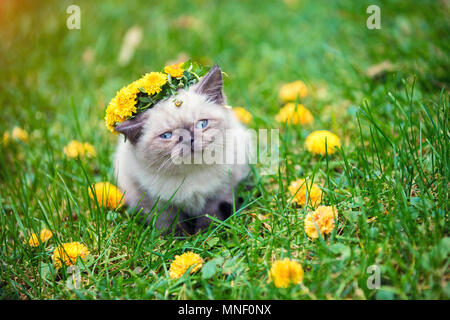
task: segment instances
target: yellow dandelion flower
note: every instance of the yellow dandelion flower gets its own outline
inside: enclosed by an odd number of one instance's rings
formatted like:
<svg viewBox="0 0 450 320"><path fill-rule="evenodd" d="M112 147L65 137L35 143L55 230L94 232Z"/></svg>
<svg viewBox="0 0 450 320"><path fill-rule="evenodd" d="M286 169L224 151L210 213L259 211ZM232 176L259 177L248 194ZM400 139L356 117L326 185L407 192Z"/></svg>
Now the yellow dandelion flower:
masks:
<svg viewBox="0 0 450 320"><path fill-rule="evenodd" d="M78 142L79 141L72 140L69 144L64 147L63 150L67 157L75 158L77 157L83 152L82 143Z"/></svg>
<svg viewBox="0 0 450 320"><path fill-rule="evenodd" d="M248 111L245 109L241 107L233 107L232 110L236 118L243 123L246 124L250 123L250 122L252 119L252 114Z"/></svg>
<svg viewBox="0 0 450 320"><path fill-rule="evenodd" d="M159 93L162 89L161 87L165 84L167 83L167 75L163 73L159 72L152 72L145 75L139 80L138 80L147 94L151 95Z"/></svg>
<svg viewBox="0 0 450 320"><path fill-rule="evenodd" d="M72 158L82 157L86 156L90 158L91 157L95 157L96 153L95 149L91 144L87 143L82 143L78 141L74 140L71 140L67 146L65 146L63 150L66 156Z"/></svg>
<svg viewBox="0 0 450 320"><path fill-rule="evenodd" d="M53 235L53 233L49 230L44 228L44 229L41 230L40 234L40 238L42 242L48 241Z"/></svg>
<svg viewBox="0 0 450 320"><path fill-rule="evenodd" d="M13 139L18 140L25 141L23 142L28 142L29 138L28 132L18 127L14 127L14 128L11 135Z"/></svg>
<svg viewBox="0 0 450 320"><path fill-rule="evenodd" d="M325 155L326 153L331 154L335 153L337 148L341 146L340 140L338 136L326 130L319 130L315 131L308 135L305 141L305 145L307 150L312 153L315 154Z"/></svg>
<svg viewBox="0 0 450 320"><path fill-rule="evenodd" d="M185 69L184 70L181 66L185 63L183 62L179 62L181 63L178 63L170 65L164 67L164 72L171 75L171 77L178 78L182 77Z"/></svg>
<svg viewBox="0 0 450 320"><path fill-rule="evenodd" d="M83 145L84 153L89 157L95 157L97 154L95 149L94 146L89 143L85 142Z"/></svg>
<svg viewBox="0 0 450 320"><path fill-rule="evenodd" d="M33 233L30 238L28 242L31 247L35 247L39 245L39 241L37 235L34 233Z"/></svg>
<svg viewBox="0 0 450 320"><path fill-rule="evenodd" d="M282 101L285 102L295 101L298 96L301 100L302 99L306 97L308 92L307 88L304 82L300 80L289 83L288 83L282 86L279 93L279 96Z"/></svg>
<svg viewBox="0 0 450 320"><path fill-rule="evenodd" d="M93 185L92 188L94 189L95 195L93 194L91 188L89 188L89 194L90 198L95 200L95 196L100 206L109 208L114 209L121 205L121 200L123 200L123 192L115 186L108 182L100 182Z"/></svg>
<svg viewBox="0 0 450 320"><path fill-rule="evenodd" d="M2 139L2 141L5 146L9 144L11 137L10 133L8 132L4 132Z"/></svg>
<svg viewBox="0 0 450 320"><path fill-rule="evenodd" d="M313 208L319 205L321 200L322 195L322 191L315 183L309 182L305 179L299 179L295 181L292 181L288 188L292 196L294 196L292 202L297 204L301 206L305 206L306 198Z"/></svg>
<svg viewBox="0 0 450 320"><path fill-rule="evenodd" d="M314 122L314 119L311 113L307 108L300 104L299 103L296 107L295 103L288 103L282 108L280 110L275 119L277 122L298 125L296 124L305 125L310 124Z"/></svg>
<svg viewBox="0 0 450 320"><path fill-rule="evenodd" d="M106 126L108 130L114 133L118 133L115 130L115 125L120 122L121 122L127 119L122 117L118 116L119 112L118 110L119 108L117 104L117 99L113 98L109 104L106 110L105 121Z"/></svg>
<svg viewBox="0 0 450 320"><path fill-rule="evenodd" d="M129 117L136 113L136 99L139 92L139 88L144 87L143 79L139 79L126 86L119 90L114 98L110 102L106 110L105 121L107 127L111 132L115 132L115 124L125 121Z"/></svg>
<svg viewBox="0 0 450 320"><path fill-rule="evenodd" d="M183 276L188 269L192 267L190 272L191 274L201 269L203 265L203 259L199 255L189 251L180 255L175 256L174 261L170 264L169 274L171 279L177 279Z"/></svg>
<svg viewBox="0 0 450 320"><path fill-rule="evenodd" d="M58 269L62 267L62 264L69 266L74 265L79 257L83 259L87 257L89 254L88 248L85 245L78 242L72 242L70 243L65 243L59 246L54 250L53 255L53 261L56 268Z"/></svg>
<svg viewBox="0 0 450 320"><path fill-rule="evenodd" d="M53 235L53 233L49 230L44 228L44 229L41 230L40 235L40 239L41 243L48 241ZM28 242L30 246L35 247L39 245L39 241L37 235L34 233L33 233L30 238Z"/></svg>
<svg viewBox="0 0 450 320"><path fill-rule="evenodd" d="M274 282L274 285L278 288L286 288L293 284L300 284L303 280L304 276L304 272L302 266L297 262L286 258L282 260L278 260L273 263L271 268L269 272L269 279Z"/></svg>
<svg viewBox="0 0 450 320"><path fill-rule="evenodd" d="M142 83L140 80L136 80L120 90L116 95L117 101L117 106L119 107L117 115L123 118L129 117L136 112L136 107L135 107L137 95L139 92L139 88L142 87Z"/></svg>
<svg viewBox="0 0 450 320"><path fill-rule="evenodd" d="M311 238L315 239L318 238L318 231L323 235L331 233L335 226L335 219L337 219L338 214L335 208L331 206L319 206L315 211L309 212L306 216L304 226L305 233Z"/></svg>

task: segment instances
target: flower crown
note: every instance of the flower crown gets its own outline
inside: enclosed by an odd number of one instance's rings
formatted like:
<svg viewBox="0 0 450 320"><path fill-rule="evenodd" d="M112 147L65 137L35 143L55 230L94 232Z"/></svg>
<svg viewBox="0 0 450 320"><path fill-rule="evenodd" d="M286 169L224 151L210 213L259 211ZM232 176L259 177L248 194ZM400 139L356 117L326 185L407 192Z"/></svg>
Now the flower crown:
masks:
<svg viewBox="0 0 450 320"><path fill-rule="evenodd" d="M149 72L139 79L129 84L118 91L107 107L106 112L105 121L107 129L115 133L115 129L116 125L126 120L132 119L138 114L152 107L158 102L176 94L179 88L187 88L196 83L209 71L210 67L205 67L195 62L189 61L171 65L164 67L163 72Z"/></svg>

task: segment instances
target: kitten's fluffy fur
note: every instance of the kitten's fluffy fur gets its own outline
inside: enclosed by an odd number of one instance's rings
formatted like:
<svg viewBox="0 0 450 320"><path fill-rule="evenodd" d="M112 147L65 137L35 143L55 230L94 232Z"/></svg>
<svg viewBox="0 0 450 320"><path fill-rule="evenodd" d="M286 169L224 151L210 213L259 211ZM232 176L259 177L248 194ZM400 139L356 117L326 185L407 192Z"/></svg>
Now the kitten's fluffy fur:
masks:
<svg viewBox="0 0 450 320"><path fill-rule="evenodd" d="M194 152L202 153L206 150L214 150L219 153L223 150L223 145L228 146L233 143L245 143L249 142L245 129L233 115L230 109L223 107L226 103L222 88L222 72L216 65L201 81L187 90L180 89L175 98L183 102L180 107L174 106L173 97L159 102L152 108L141 114L137 118L118 125L116 130L127 136L127 140L120 138L115 159L115 168L119 186L125 193L125 201L130 208L142 208L144 214L150 212L154 206L163 212L155 223L157 228L167 228L179 214L179 227L191 233L209 226L209 220L201 216L208 214L224 220L231 212L235 196L232 192L240 181L248 174L249 169L247 164L174 164L170 157L173 151L182 157L179 150L190 137L190 146ZM194 128L197 122L204 119L208 120L208 126L204 129ZM194 229L181 221L183 220L197 218ZM233 128L233 137L226 139L218 139L219 136L225 137L225 131ZM188 130L193 135L189 137L176 134L178 129ZM172 139L163 139L159 136L166 132L172 132ZM202 135L202 144L197 143L193 133Z"/></svg>

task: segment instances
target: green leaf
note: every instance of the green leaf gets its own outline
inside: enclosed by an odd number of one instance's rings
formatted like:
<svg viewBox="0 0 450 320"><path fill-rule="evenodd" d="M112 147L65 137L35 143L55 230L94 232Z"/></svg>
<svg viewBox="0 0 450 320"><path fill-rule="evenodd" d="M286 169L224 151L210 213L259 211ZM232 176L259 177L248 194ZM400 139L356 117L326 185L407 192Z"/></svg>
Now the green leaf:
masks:
<svg viewBox="0 0 450 320"><path fill-rule="evenodd" d="M350 257L351 251L349 247L341 243L335 243L329 247L332 252L337 255L341 255L339 256L343 259L348 259L346 258Z"/></svg>
<svg viewBox="0 0 450 320"><path fill-rule="evenodd" d="M216 264L213 260L208 262L203 266L202 271L202 278L204 279L208 279L215 275L217 265Z"/></svg>
<svg viewBox="0 0 450 320"><path fill-rule="evenodd" d="M141 102L146 103L150 103L154 101L148 96L138 96L138 100Z"/></svg>
<svg viewBox="0 0 450 320"><path fill-rule="evenodd" d="M114 211L110 211L108 212L106 217L107 221L114 221L119 215L120 214Z"/></svg>
<svg viewBox="0 0 450 320"><path fill-rule="evenodd" d="M395 297L395 293L392 291L388 289L379 289L376 294L376 299L379 300L393 300Z"/></svg>
<svg viewBox="0 0 450 320"><path fill-rule="evenodd" d="M217 270L217 266L222 264L224 260L223 259L222 257L219 257L209 261L203 266L202 271L202 277L203 279L207 279L211 278L215 274Z"/></svg>
<svg viewBox="0 0 450 320"><path fill-rule="evenodd" d="M46 263L41 263L39 266L39 271L40 277L44 280L46 280L51 273L50 269L50 265Z"/></svg>
<svg viewBox="0 0 450 320"><path fill-rule="evenodd" d="M218 237L214 237L212 238L206 242L210 247L212 247L218 243L219 242L219 238Z"/></svg>

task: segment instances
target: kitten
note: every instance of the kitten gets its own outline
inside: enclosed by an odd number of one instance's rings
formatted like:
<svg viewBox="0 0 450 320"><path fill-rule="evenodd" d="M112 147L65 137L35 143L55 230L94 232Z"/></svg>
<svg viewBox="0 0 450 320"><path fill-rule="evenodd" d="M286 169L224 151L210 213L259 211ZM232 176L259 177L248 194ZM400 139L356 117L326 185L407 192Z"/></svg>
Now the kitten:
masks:
<svg viewBox="0 0 450 320"><path fill-rule="evenodd" d="M232 212L234 195L237 184L246 177L249 171L246 144L249 140L246 130L234 116L232 110L226 107L226 98L223 92L223 82L221 69L216 65L196 84L187 89L179 89L176 96L160 101L152 108L138 115L133 119L127 120L117 125L116 131L125 135L126 139L120 139L115 157L115 170L119 187L126 192L124 198L127 205L132 208L143 209L144 214L154 210L163 212L156 220L155 226L160 229L167 229L178 215L178 231L183 230L190 233L206 228L210 221L203 215L208 214L224 221ZM206 162L200 163L194 161L196 157L209 154L220 159L226 159L231 154L237 159L244 159L244 162L226 164ZM194 227L185 221L195 219Z"/></svg>

